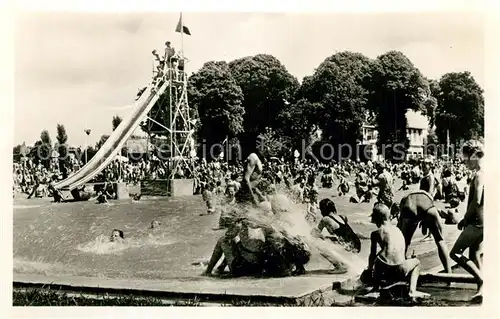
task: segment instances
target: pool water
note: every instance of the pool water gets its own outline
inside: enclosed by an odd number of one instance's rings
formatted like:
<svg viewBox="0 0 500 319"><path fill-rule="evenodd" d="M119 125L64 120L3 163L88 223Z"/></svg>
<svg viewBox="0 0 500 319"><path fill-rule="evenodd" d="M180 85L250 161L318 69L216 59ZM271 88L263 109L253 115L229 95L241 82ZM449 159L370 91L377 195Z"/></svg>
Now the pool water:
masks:
<svg viewBox="0 0 500 319"><path fill-rule="evenodd" d="M174 279L185 278L199 278L209 259L217 240L224 232L211 230L218 225L218 214L201 216L207 209L200 195L175 198L144 198L137 202L131 200L123 201L112 201L106 204L98 204L94 202L52 203L47 199L15 199L13 217L14 221L13 232L14 273L42 274L49 276L64 276L69 275L114 278ZM364 238L359 257L366 261L369 251L369 243L366 239L375 226L368 222L372 203L354 204L348 202L348 197L333 198L339 212L348 216L352 228ZM421 242L422 235L417 232L412 249L418 253L435 249L434 241ZM333 268L331 264L319 256L314 256L306 267L309 271ZM113 229L120 229L124 231L125 239L124 243L110 243L108 239ZM320 190L320 198L331 197L332 190ZM163 223L159 228L149 229L152 219ZM457 228L451 224L445 231L452 232Z"/></svg>

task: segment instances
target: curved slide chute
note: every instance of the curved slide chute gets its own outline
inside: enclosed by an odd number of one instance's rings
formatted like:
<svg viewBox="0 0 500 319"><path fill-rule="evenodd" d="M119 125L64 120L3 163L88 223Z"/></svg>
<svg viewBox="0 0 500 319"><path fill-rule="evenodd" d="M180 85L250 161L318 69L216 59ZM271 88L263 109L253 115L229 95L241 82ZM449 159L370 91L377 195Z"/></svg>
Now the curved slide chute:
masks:
<svg viewBox="0 0 500 319"><path fill-rule="evenodd" d="M53 186L58 190L64 192L71 191L81 186L93 178L103 170L112 161L128 139L144 118L155 104L158 99L168 86L169 82L165 81L161 87L155 91L151 84L143 93L140 98L136 101L136 105L131 115L120 123L118 127L113 132L91 160L79 170ZM147 95L149 91L149 97Z"/></svg>

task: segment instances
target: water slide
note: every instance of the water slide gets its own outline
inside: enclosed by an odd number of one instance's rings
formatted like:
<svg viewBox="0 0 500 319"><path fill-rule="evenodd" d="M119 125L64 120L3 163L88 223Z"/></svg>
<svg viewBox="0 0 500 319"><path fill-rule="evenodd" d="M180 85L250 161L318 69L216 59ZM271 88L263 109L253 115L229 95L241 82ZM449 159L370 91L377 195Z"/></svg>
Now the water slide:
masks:
<svg viewBox="0 0 500 319"><path fill-rule="evenodd" d="M168 86L169 82L165 81L161 87L156 91L152 91L152 84L145 90L137 101L132 114L121 122L117 128L113 132L91 160L79 170L63 180L54 185L55 188L63 193L63 197L67 198L67 192L75 189L83 185L101 172L104 168L110 164L128 139L144 118L155 104L158 99Z"/></svg>

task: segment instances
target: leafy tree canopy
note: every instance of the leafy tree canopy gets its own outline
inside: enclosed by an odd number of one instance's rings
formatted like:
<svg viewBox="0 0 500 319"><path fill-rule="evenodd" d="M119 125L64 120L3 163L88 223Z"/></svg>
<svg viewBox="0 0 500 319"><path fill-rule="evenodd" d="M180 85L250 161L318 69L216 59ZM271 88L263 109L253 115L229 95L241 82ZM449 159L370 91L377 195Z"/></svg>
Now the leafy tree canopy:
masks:
<svg viewBox="0 0 500 319"><path fill-rule="evenodd" d="M424 106L424 102L429 94L429 86L426 80L420 72L406 56L400 52L396 51L391 51L381 55L372 63L370 83L371 93L369 106L377 115L379 135L378 147L385 150L384 156L388 159L396 159L395 147L398 146L398 150L402 146L405 154L409 144L406 131L407 127L406 112L409 110L422 111ZM399 156L398 159L404 159Z"/></svg>
<svg viewBox="0 0 500 319"><path fill-rule="evenodd" d="M212 61L204 64L202 68L191 76L189 80L189 97L191 107L196 109L199 116L198 135L199 140L204 140L210 145L214 143L220 143L227 138L234 138L243 131L243 118L245 110L242 104L243 100L243 95L242 91L232 76L227 63L222 61L217 62Z"/></svg>
<svg viewBox="0 0 500 319"><path fill-rule="evenodd" d="M278 59L271 55L265 54L258 54L258 55L241 58L233 61L228 64L232 75L241 89L244 97L243 104L245 110L244 121L244 132L256 135L264 131L267 127L277 129L281 128L281 123L277 120L278 116L292 101L299 86L298 80L288 72Z"/></svg>
<svg viewBox="0 0 500 319"><path fill-rule="evenodd" d="M113 115L112 124L112 129L113 131L116 130L116 129L122 121L122 118L120 116L116 115L114 117Z"/></svg>
<svg viewBox="0 0 500 319"><path fill-rule="evenodd" d="M469 72L453 72L443 75L439 82L440 93L437 98L438 104L436 110L436 133L439 139L443 144L446 140L447 129L449 130L450 142L457 143L462 139L478 138L484 136L484 101L483 90L477 83Z"/></svg>
<svg viewBox="0 0 500 319"><path fill-rule="evenodd" d="M368 88L371 61L361 54L346 51L335 54L327 58L319 66L311 77L305 79L299 94L320 107L316 110L317 124L322 129L324 136L334 144L344 144L355 145L356 141L361 138L361 127L366 117L369 93Z"/></svg>

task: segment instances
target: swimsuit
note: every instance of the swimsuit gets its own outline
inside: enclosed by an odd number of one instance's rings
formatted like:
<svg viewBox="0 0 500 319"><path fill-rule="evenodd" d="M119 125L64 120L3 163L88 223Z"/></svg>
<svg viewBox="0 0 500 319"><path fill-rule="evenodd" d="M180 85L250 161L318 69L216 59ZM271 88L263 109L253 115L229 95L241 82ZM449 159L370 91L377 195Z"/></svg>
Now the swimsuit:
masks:
<svg viewBox="0 0 500 319"><path fill-rule="evenodd" d="M415 267L413 260L406 260L400 264L396 265L392 265L383 260L379 255L376 259L374 263L373 270L373 278L378 281L384 281L395 282L406 279L410 273Z"/></svg>
<svg viewBox="0 0 500 319"><path fill-rule="evenodd" d="M402 230L408 245L416 229L420 225L422 228L422 232L426 235L426 229L430 231L433 237L436 242L443 240L442 228L439 217L431 216L427 214L431 209L436 208L430 194L424 191L418 191L408 195L402 200L400 210L401 208L401 215L397 226ZM420 207L416 205L416 212L414 212L408 204L410 196L414 195L424 195L429 199L430 203L428 207Z"/></svg>

